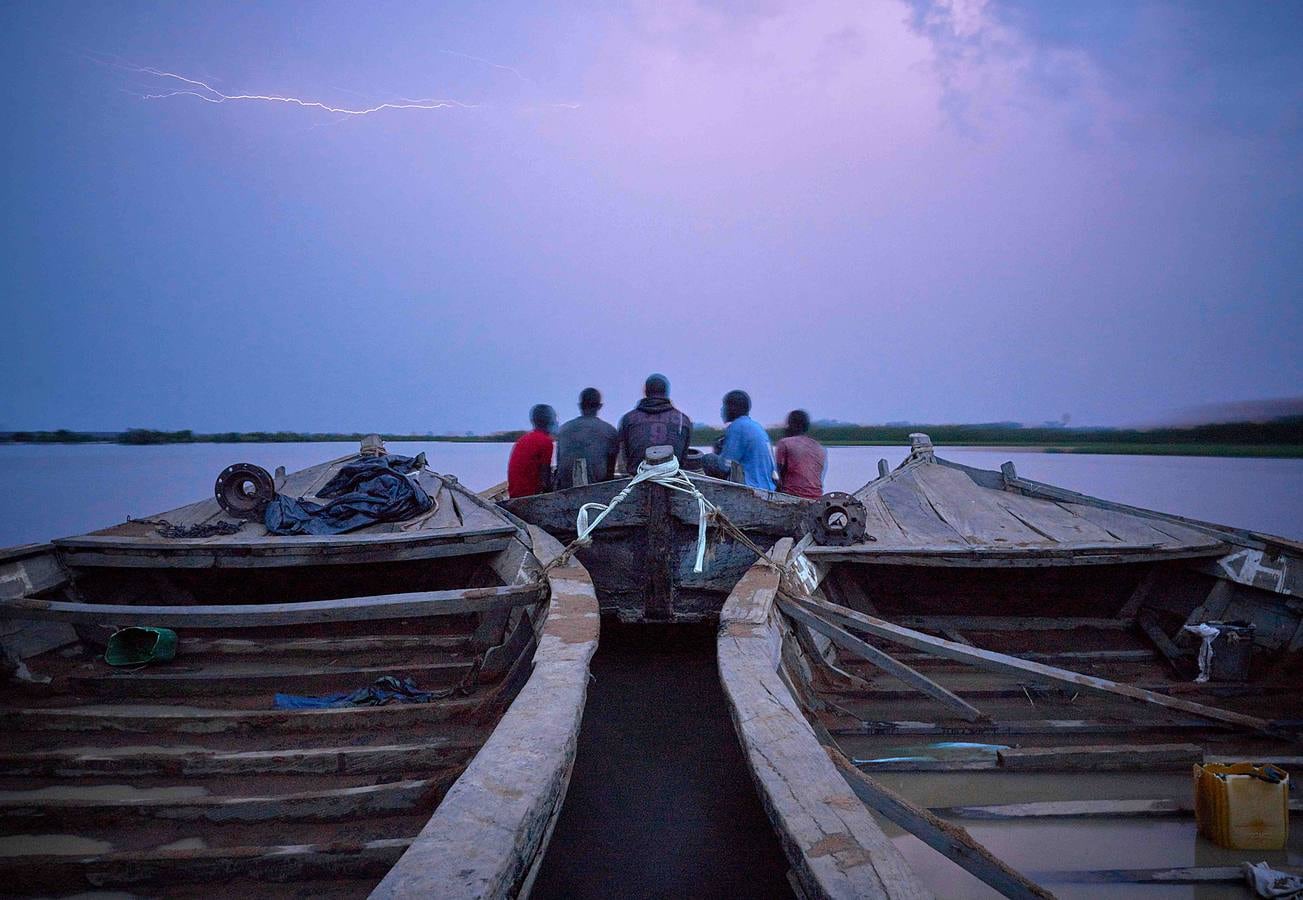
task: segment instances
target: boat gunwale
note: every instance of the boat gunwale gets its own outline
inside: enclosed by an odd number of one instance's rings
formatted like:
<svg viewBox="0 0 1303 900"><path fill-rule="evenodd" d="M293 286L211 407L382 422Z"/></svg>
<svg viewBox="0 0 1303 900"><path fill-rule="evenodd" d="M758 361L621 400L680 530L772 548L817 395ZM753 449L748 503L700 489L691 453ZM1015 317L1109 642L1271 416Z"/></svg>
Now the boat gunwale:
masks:
<svg viewBox="0 0 1303 900"><path fill-rule="evenodd" d="M503 898L528 895L565 797L578 746L578 736L585 706L590 663L598 644L600 621L597 599L587 570L572 556L565 565L546 570L551 591L529 678L496 724L493 731L401 857L370 895L375 899L412 896ZM538 527L529 526L535 557L545 564L561 555L562 546ZM488 809L511 810L509 821L485 813Z"/></svg>
<svg viewBox="0 0 1303 900"><path fill-rule="evenodd" d="M758 560L738 584L721 611L717 651L720 676L733 723L763 807L778 836L803 894L809 898L875 897L886 898L928 898L932 896L835 767L781 673L786 668L781 649L784 640L776 600L781 575L766 560ZM782 539L769 553L779 563L791 552L792 539ZM784 732L775 742L775 730Z"/></svg>

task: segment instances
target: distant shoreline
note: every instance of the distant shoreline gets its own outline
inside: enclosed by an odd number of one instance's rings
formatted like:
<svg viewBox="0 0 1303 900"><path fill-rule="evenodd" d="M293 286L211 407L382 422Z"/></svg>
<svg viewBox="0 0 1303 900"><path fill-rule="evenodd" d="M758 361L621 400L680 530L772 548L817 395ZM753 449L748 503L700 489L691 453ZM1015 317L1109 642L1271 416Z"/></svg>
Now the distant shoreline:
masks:
<svg viewBox="0 0 1303 900"><path fill-rule="evenodd" d="M993 425L873 426L833 425L812 427L810 435L828 447L909 447L909 433L919 431L930 434L935 446L1011 450L1030 453L1055 453L1226 457L1303 458L1303 423L1290 420L1268 423L1243 423L1154 430L1022 428L1003 423ZM64 444L109 443L125 445L347 442L357 443L365 433L253 432L196 433L192 431L169 432L145 429L130 429L123 432L25 431L0 432L0 444ZM481 435L382 434L387 442L511 443L524 432L510 431ZM713 426L697 426L691 439L694 446L709 446L722 432ZM777 440L783 434L779 428L769 428L770 437Z"/></svg>

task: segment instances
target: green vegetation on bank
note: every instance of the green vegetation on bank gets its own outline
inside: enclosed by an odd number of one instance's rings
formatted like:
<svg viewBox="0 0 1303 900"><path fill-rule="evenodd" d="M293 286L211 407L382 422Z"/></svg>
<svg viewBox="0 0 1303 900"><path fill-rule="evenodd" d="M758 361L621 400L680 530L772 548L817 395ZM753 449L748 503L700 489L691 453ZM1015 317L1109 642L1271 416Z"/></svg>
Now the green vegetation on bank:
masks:
<svg viewBox="0 0 1303 900"><path fill-rule="evenodd" d="M927 432L937 446L986 446L1075 453L1303 457L1303 417L1296 416L1265 423L1210 424L1186 428L1126 429L1098 428L1024 427L1011 423L952 425L884 425L815 424L810 435L828 446L908 446L910 433ZM202 433L134 428L118 433L109 432L41 431L0 432L0 443L71 443L110 442L125 444L358 442L366 433L244 432ZM481 435L382 434L387 442L512 442L524 432L517 430ZM719 427L699 425L693 429L693 444L710 446L723 432ZM782 437L782 428L769 428L772 439Z"/></svg>

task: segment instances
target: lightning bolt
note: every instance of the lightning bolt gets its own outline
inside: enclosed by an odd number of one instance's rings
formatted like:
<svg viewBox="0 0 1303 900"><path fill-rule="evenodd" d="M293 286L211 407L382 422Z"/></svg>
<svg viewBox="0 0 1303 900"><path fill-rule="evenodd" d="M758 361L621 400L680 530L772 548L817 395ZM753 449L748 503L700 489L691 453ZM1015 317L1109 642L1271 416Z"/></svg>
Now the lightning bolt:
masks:
<svg viewBox="0 0 1303 900"><path fill-rule="evenodd" d="M365 116L388 110L433 110L447 108L475 109L475 104L468 104L453 100L426 98L414 99L401 97L398 102L386 102L366 107L338 107L319 101L294 96L269 94L227 94L215 88L209 83L183 75L150 67L132 67L133 71L164 79L174 80L184 85L175 90L140 95L143 100L158 100L184 96L193 97L208 103L217 104L232 102L254 102L287 104L345 116Z"/></svg>

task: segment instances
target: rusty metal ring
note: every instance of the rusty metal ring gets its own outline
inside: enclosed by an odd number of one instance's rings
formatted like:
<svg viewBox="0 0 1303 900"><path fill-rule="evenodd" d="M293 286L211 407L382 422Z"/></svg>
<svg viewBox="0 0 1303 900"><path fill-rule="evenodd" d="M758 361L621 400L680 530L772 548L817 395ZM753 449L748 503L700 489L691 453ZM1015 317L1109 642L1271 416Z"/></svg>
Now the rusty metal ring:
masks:
<svg viewBox="0 0 1303 900"><path fill-rule="evenodd" d="M266 506L275 496L274 480L266 470L259 466L249 463L236 463L223 470L216 479L214 490L217 501L228 515L238 519L255 519L261 517Z"/></svg>
<svg viewBox="0 0 1303 900"><path fill-rule="evenodd" d="M843 492L831 492L825 494L811 505L806 515L806 531L813 536L816 543L825 546L846 546L866 540L866 510L862 502L853 496Z"/></svg>

